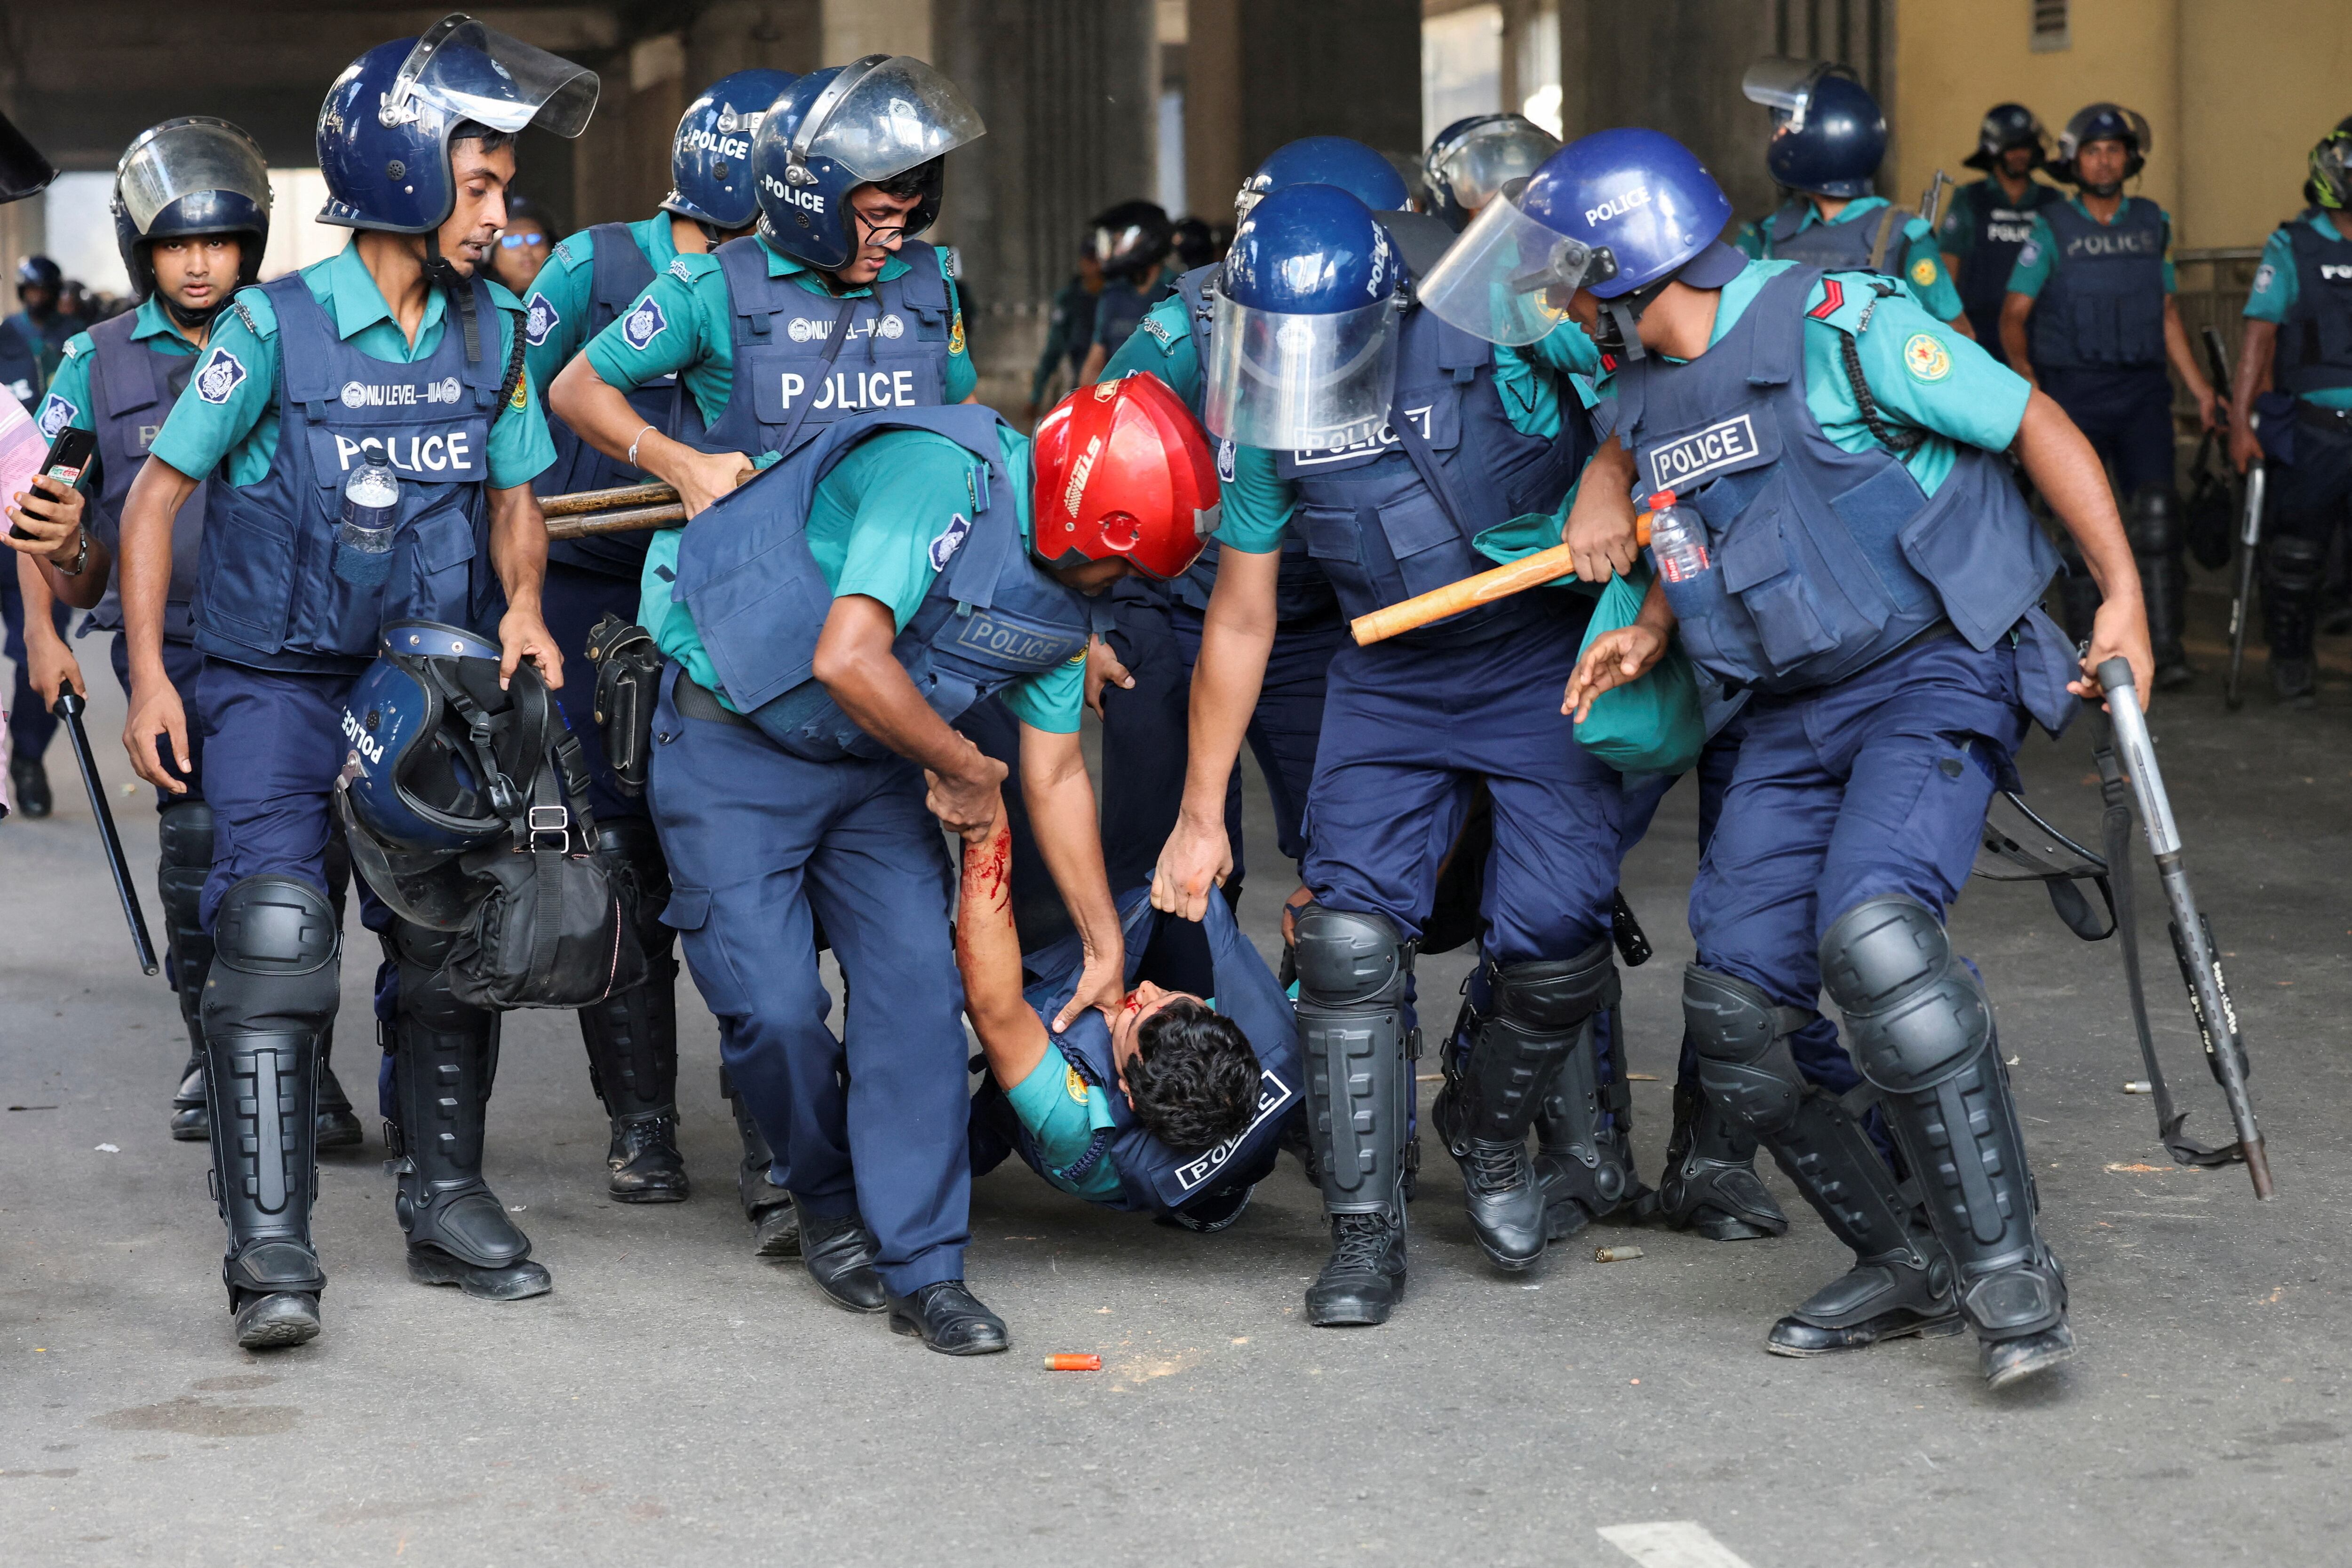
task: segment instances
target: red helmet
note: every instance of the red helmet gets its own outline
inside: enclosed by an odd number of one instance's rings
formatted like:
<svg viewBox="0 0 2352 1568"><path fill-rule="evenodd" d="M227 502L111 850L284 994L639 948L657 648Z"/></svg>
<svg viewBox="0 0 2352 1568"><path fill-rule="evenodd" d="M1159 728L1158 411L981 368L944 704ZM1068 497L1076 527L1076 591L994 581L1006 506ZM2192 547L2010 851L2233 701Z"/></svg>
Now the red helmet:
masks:
<svg viewBox="0 0 2352 1568"><path fill-rule="evenodd" d="M1180 576L1193 564L1220 522L1220 495L1213 457L1204 434L1182 401L1155 376L1140 373L1076 391L1041 419L1032 450L1034 469L1034 549L1038 558L1055 567L1122 557L1139 570L1161 580Z"/></svg>

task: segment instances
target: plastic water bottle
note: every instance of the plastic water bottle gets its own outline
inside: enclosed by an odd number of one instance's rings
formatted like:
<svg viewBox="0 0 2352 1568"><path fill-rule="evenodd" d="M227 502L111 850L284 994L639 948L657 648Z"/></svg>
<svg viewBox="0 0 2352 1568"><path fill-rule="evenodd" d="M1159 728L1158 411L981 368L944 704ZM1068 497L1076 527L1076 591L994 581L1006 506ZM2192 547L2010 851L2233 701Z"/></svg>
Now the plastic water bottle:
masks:
<svg viewBox="0 0 2352 1568"><path fill-rule="evenodd" d="M349 475L344 482L334 564L335 575L357 586L378 586L390 577L399 501L399 485L394 470L381 459L371 458Z"/></svg>
<svg viewBox="0 0 2352 1568"><path fill-rule="evenodd" d="M1678 503L1675 491L1664 490L1650 496L1647 505L1650 510L1650 548L1656 568L1667 583L1687 582L1711 569L1705 523L1694 507Z"/></svg>

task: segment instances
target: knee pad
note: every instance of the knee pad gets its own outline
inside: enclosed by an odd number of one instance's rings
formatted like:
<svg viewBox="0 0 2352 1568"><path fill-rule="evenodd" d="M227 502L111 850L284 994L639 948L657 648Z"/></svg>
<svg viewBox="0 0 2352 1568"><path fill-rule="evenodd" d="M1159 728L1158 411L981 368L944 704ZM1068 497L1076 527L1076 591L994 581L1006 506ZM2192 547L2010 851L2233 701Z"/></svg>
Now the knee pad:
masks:
<svg viewBox="0 0 2352 1568"><path fill-rule="evenodd" d="M1682 998L1686 1032L1698 1050L1700 1083L1706 1095L1738 1124L1762 1136L1780 1131L1794 1123L1807 1088L1784 1041L1786 1035L1806 1020L1802 1010L1776 1005L1761 989L1744 980L1694 964L1685 967Z"/></svg>
<svg viewBox="0 0 2352 1568"><path fill-rule="evenodd" d="M2263 562L2265 586L2279 592L2297 596L2315 596L2324 584L2326 549L2319 542L2294 536L2280 536L2267 541Z"/></svg>
<svg viewBox="0 0 2352 1568"><path fill-rule="evenodd" d="M2184 544L2180 500L2169 486L2143 486L2132 497L2126 528L2134 552L2142 555L2171 555Z"/></svg>
<svg viewBox="0 0 2352 1568"><path fill-rule="evenodd" d="M1604 937L1576 957L1563 960L1530 960L1488 967L1494 1015L1527 1033L1536 1035L1565 1034L1576 1029L1589 1017L1618 1001L1620 987L1610 940Z"/></svg>
<svg viewBox="0 0 2352 1568"><path fill-rule="evenodd" d="M1412 967L1412 949L1387 917L1379 914L1336 910L1311 902L1300 908L1295 918L1295 958L1302 998L1328 1007L1382 1006L1402 999Z"/></svg>
<svg viewBox="0 0 2352 1568"><path fill-rule="evenodd" d="M195 871L201 878L209 873L214 853L215 824L213 810L207 802L199 800L176 801L163 807L158 813L157 831L161 862L165 871Z"/></svg>
<svg viewBox="0 0 2352 1568"><path fill-rule="evenodd" d="M214 920L215 957L207 984L206 1013L220 1012L223 1027L235 1027L235 1017L258 1007L272 1014L302 1018L315 1023L332 1016L339 999L341 933L335 913L319 890L293 877L265 873L242 879L223 896Z"/></svg>
<svg viewBox="0 0 2352 1568"><path fill-rule="evenodd" d="M1905 896L1885 896L1865 901L1840 916L1824 934L1819 954L1824 988L1843 1012L1861 1071L1874 1086L1889 1093L1912 1094L1932 1088L1990 1048L1993 1030L1990 1007L1975 977L1956 959L1941 922L1926 907Z"/></svg>

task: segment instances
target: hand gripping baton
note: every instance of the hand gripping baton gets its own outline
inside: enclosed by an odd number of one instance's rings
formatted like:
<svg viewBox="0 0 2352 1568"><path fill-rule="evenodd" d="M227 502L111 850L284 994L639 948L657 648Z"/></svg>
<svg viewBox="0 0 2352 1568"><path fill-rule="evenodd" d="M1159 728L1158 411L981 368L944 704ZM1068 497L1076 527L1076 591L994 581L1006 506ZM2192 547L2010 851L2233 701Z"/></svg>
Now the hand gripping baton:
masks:
<svg viewBox="0 0 2352 1568"><path fill-rule="evenodd" d="M68 684L64 685L51 712L66 725L100 832L107 859L133 941L135 954L145 974L152 976L160 970L155 952L81 716L87 706L86 699Z"/></svg>
<svg viewBox="0 0 2352 1568"><path fill-rule="evenodd" d="M2222 1087L2258 1200L2275 1196L2263 1140L2247 1090L2247 1061L2210 931L2196 905L2181 859L2181 845L2127 661L2117 657L2100 664L2097 673L2107 700L2116 747L2155 860L2171 917L2171 935L2211 1071Z"/></svg>

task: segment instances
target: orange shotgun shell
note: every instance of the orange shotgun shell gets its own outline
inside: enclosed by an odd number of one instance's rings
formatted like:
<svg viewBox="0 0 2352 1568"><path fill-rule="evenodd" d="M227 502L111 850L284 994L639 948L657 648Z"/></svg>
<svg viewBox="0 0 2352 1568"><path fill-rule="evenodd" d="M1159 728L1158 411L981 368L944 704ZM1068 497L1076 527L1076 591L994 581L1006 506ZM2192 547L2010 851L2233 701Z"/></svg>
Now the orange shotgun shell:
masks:
<svg viewBox="0 0 2352 1568"><path fill-rule="evenodd" d="M1100 1355L1096 1354L1055 1354L1045 1357L1045 1370L1064 1372L1093 1372L1101 1370L1102 1363Z"/></svg>

